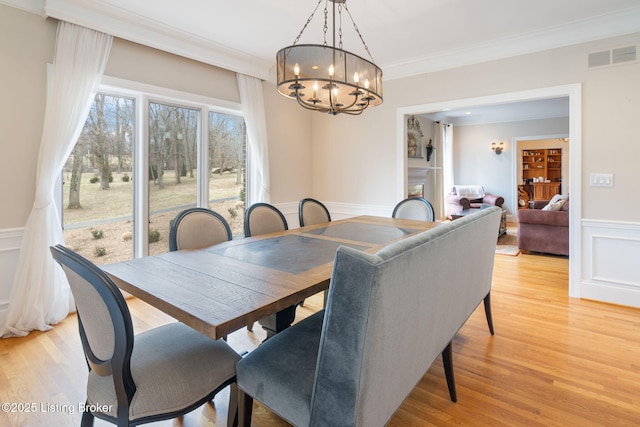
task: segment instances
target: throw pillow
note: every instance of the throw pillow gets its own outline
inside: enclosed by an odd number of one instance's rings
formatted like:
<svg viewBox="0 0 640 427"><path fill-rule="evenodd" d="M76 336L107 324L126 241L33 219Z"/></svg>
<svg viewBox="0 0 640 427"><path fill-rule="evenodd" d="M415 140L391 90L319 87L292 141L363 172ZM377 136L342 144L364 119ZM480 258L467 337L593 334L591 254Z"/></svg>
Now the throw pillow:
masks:
<svg viewBox="0 0 640 427"><path fill-rule="evenodd" d="M466 197L470 199L476 199L483 198L485 194L482 186L478 185L454 185L455 194L462 197Z"/></svg>
<svg viewBox="0 0 640 427"><path fill-rule="evenodd" d="M569 196L567 195L555 194L549 202L549 204L553 204L559 201L560 200L564 200L565 202L567 201Z"/></svg>
<svg viewBox="0 0 640 427"><path fill-rule="evenodd" d="M551 203L551 202L544 207L543 206L542 210L549 211L559 211L565 203L567 201L563 199L560 199L554 203Z"/></svg>

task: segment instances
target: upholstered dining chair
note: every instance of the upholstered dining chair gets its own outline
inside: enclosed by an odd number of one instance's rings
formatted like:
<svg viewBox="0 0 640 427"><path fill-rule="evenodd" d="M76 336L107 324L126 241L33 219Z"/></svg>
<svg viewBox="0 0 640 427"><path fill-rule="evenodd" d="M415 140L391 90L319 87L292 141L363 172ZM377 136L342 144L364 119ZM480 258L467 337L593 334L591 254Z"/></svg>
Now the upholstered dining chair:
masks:
<svg viewBox="0 0 640 427"><path fill-rule="evenodd" d="M308 225L312 225L320 223L331 222L331 216L325 205L321 202L312 198L305 198L300 200L298 208L299 222L301 227Z"/></svg>
<svg viewBox="0 0 640 427"><path fill-rule="evenodd" d="M275 232L288 230L288 225L286 219L279 209L272 205L267 203L260 202L252 205L246 210L245 215L244 229L245 237L249 237L259 235Z"/></svg>
<svg viewBox="0 0 640 427"><path fill-rule="evenodd" d="M231 229L227 221L218 213L206 208L200 208L196 207L187 209L180 212L174 219L171 224L169 236L169 247L170 251L174 251L186 249L195 249L209 246L232 239L232 234Z"/></svg>
<svg viewBox="0 0 640 427"><path fill-rule="evenodd" d="M415 197L411 197L403 200L396 205L393 211L392 216L393 218L397 218L429 221L433 222L435 219L434 209L430 202L423 198Z"/></svg>
<svg viewBox="0 0 640 427"><path fill-rule="evenodd" d="M286 219L279 209L269 203L259 202L250 206L245 212L244 231L245 237L248 237L288 230L288 225ZM253 331L253 324L246 326L249 331Z"/></svg>
<svg viewBox="0 0 640 427"><path fill-rule="evenodd" d="M331 216L326 206L321 202L312 198L305 198L299 201L298 212L300 227L322 223L331 222ZM325 289L324 294L324 305L326 305L327 294ZM304 307L304 300L299 304Z"/></svg>
<svg viewBox="0 0 640 427"><path fill-rule="evenodd" d="M73 251L59 244L50 248L53 257L62 267L68 279L76 305L80 337L89 369L86 404L96 409L82 414L82 426L92 426L96 417L124 427L182 416L207 402L226 386L231 386L228 419L228 426L237 425L237 399L235 363L242 358L223 340L213 340L181 323L172 323L152 329L134 336L132 321L125 299L115 284L103 270Z"/></svg>

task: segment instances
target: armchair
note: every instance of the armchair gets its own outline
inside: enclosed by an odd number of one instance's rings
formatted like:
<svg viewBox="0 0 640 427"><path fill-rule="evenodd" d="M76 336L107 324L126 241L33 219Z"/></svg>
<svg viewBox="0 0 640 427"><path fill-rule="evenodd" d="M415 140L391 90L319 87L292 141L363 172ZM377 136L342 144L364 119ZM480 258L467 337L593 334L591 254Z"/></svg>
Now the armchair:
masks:
<svg viewBox="0 0 640 427"><path fill-rule="evenodd" d="M447 218L452 219L452 215L464 210L481 208L483 204L502 207L505 199L501 196L485 193L484 188L479 185L454 185L450 194L445 196Z"/></svg>

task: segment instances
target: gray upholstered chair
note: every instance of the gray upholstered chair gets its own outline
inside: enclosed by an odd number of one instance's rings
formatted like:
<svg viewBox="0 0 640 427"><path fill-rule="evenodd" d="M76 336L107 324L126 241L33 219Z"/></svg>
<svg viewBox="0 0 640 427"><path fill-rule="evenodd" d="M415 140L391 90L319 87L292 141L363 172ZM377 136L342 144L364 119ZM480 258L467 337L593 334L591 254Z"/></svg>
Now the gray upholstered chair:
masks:
<svg viewBox="0 0 640 427"><path fill-rule="evenodd" d="M231 385L228 425L235 425L237 421L237 393L235 383L235 364L241 357L222 340L213 340L181 323L171 323L134 336L131 318L124 298L112 280L98 267L78 254L60 245L50 248L53 257L62 267L68 279L76 303L80 336L89 370L87 389L87 406L94 405L95 411L82 413L82 426L92 426L95 416L121 426L136 425L180 416L211 400L221 389Z"/></svg>
<svg viewBox="0 0 640 427"><path fill-rule="evenodd" d="M286 219L279 209L272 205L264 202L260 202L252 205L245 211L244 232L246 237L248 237L288 230L288 225ZM247 326L248 331L253 331L253 323ZM275 315L268 317L269 321L275 321ZM295 318L295 307L288 312L292 312ZM294 318L291 318L289 323L293 322Z"/></svg>
<svg viewBox="0 0 640 427"><path fill-rule="evenodd" d="M299 222L301 227L308 225L330 222L331 218L329 211L323 203L315 199L309 198L305 198L300 200L298 208Z"/></svg>
<svg viewBox="0 0 640 427"><path fill-rule="evenodd" d="M288 230L288 225L285 217L276 207L270 204L260 202L252 205L246 210L245 215L244 229L245 237L249 237L269 233Z"/></svg>
<svg viewBox="0 0 640 427"><path fill-rule="evenodd" d="M391 216L394 218L429 221L433 222L435 219L434 209L430 202L423 198L417 197L411 197L403 200L396 205Z"/></svg>
<svg viewBox="0 0 640 427"><path fill-rule="evenodd" d="M174 251L186 249L195 249L209 246L232 239L232 233L229 225L225 219L218 213L206 208L189 208L179 213L172 221L169 236L169 247L170 251Z"/></svg>

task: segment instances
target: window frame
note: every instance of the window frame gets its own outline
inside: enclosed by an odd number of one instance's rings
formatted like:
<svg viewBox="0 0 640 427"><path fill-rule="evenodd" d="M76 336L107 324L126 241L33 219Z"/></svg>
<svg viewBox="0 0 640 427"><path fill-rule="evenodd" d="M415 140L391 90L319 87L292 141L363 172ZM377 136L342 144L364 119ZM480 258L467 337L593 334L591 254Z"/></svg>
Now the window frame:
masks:
<svg viewBox="0 0 640 427"><path fill-rule="evenodd" d="M149 158L149 103L160 103L199 110L197 156L198 177L197 188L197 207L208 207L209 199L209 185L210 173L203 173L208 170L209 158L208 142L209 126L209 114L212 112L228 114L245 118L240 103L209 97L133 81L108 76L104 76L98 88L98 92L110 95L126 97L134 99L135 109L134 126L135 130L132 154L133 206L133 258L148 256L148 245L149 219L149 185L148 180ZM250 147L246 139L246 165L245 198L249 201L250 159ZM60 210L61 226L64 226L63 214L64 210L63 199L63 191L58 192L57 204Z"/></svg>

